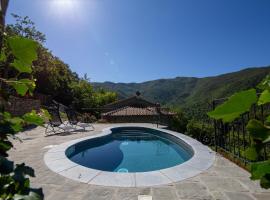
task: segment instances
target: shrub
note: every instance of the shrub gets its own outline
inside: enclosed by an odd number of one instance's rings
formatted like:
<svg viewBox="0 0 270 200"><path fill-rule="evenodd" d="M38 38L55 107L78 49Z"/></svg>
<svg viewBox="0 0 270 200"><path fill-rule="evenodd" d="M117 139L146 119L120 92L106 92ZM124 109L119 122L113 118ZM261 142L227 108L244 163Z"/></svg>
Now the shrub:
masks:
<svg viewBox="0 0 270 200"><path fill-rule="evenodd" d="M203 141L212 137L214 132L214 129L212 125L203 123L193 119L189 121L187 125L187 135L191 136L192 137L201 141Z"/></svg>
<svg viewBox="0 0 270 200"><path fill-rule="evenodd" d="M178 110L176 115L174 116L173 117L171 121L170 122L169 127L170 129L178 132L185 133L187 129L188 120L184 113L182 111Z"/></svg>

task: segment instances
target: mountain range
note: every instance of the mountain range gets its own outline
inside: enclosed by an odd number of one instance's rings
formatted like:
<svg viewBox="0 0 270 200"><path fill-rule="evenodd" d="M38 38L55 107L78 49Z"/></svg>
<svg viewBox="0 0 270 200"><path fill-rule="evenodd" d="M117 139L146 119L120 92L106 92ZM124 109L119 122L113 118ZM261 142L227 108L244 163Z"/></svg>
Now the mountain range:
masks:
<svg viewBox="0 0 270 200"><path fill-rule="evenodd" d="M138 83L112 83L114 82L93 83L95 88L102 88L106 90L115 91L120 99L134 95L138 90L144 98L153 102L158 102L162 105L168 107L178 107L184 110L188 110L193 112L199 109L205 109L213 99L222 98L227 97L238 91L248 89L256 86L266 75L270 73L270 66L264 67L249 68L239 71L216 76L200 78L192 77L179 77L168 79L160 79Z"/></svg>

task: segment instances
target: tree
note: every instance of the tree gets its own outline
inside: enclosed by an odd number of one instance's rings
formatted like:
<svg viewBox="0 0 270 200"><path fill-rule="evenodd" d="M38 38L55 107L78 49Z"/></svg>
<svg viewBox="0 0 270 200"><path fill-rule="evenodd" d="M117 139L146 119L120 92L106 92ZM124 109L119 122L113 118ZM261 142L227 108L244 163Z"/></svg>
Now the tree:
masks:
<svg viewBox="0 0 270 200"><path fill-rule="evenodd" d="M73 99L72 104L77 110L81 110L83 108L98 108L114 101L117 99L117 95L113 92L109 92L102 89L95 91L90 83L89 83L86 78L82 79L77 82L73 82L71 85Z"/></svg>
<svg viewBox="0 0 270 200"><path fill-rule="evenodd" d="M36 87L36 92L52 96L56 100L66 105L71 105L73 98L72 93L72 89L71 85L75 82L79 81L78 75L70 70L68 66L58 58L52 55L46 48L40 47L38 50L38 58L33 64L34 68L33 71L33 75L36 79L37 89Z"/></svg>
<svg viewBox="0 0 270 200"><path fill-rule="evenodd" d="M36 41L42 44L46 41L46 36L42 33L36 29L35 24L28 16L22 17L18 15L14 14L10 14L15 18L16 23L14 24L8 24L6 28L6 30L7 34L12 35L19 35L25 38L28 38Z"/></svg>
<svg viewBox="0 0 270 200"><path fill-rule="evenodd" d="M80 110L82 108L91 108L96 107L96 105L94 99L94 91L92 86L87 81L82 79L83 80L81 80L74 82L70 85L73 98L72 103L73 107L74 107L78 110Z"/></svg>

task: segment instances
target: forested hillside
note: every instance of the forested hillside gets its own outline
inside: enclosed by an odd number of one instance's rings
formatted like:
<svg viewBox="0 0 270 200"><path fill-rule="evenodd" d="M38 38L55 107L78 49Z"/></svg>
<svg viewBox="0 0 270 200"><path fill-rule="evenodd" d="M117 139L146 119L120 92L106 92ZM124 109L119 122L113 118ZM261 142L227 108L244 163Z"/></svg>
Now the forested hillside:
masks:
<svg viewBox="0 0 270 200"><path fill-rule="evenodd" d="M261 67L257 68L250 68L235 72L212 77L199 78L191 77L178 77L171 79L161 79L140 83L114 83L110 82L98 83L94 83L95 88L103 88L114 91L118 94L121 99L135 94L135 92L139 90L146 99L155 102L160 102L162 105L170 107L179 107L188 112L192 112L193 113L200 109L205 109L213 99L227 97L238 91L254 87L270 72L270 67Z"/></svg>

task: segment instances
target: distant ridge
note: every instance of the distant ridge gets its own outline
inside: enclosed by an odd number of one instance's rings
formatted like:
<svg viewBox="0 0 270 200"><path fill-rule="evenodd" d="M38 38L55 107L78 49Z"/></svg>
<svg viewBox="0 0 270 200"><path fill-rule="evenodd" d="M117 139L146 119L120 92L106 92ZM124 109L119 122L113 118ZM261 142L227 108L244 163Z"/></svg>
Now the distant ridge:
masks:
<svg viewBox="0 0 270 200"><path fill-rule="evenodd" d="M238 91L254 87L268 74L270 73L270 66L265 67L249 68L239 71L220 75L211 77L200 78L192 77L178 77L170 79L160 79L138 83L114 83L110 82L98 83L93 83L95 88L102 88L114 91L119 95L119 98L125 98L134 95L136 91L140 91L143 97L153 102L158 102L165 106L176 106L185 109L192 108L190 107L196 108L196 105L201 105L206 104L212 100L212 99L225 97L229 96Z"/></svg>

